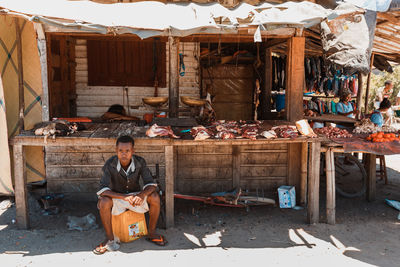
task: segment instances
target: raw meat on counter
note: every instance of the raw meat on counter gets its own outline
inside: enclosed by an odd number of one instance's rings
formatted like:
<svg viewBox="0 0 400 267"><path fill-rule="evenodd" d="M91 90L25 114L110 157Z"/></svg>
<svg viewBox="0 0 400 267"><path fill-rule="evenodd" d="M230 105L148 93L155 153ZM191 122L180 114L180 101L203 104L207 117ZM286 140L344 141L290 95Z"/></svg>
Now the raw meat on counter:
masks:
<svg viewBox="0 0 400 267"><path fill-rule="evenodd" d="M328 138L351 138L353 135L349 133L346 129L339 128L337 127L330 126L328 127L318 128L314 129L315 133L324 135L325 136Z"/></svg>
<svg viewBox="0 0 400 267"><path fill-rule="evenodd" d="M225 140L226 139L234 139L235 137L235 136L232 132L228 131L227 131L223 130L225 131L220 131L214 136L217 138Z"/></svg>
<svg viewBox="0 0 400 267"><path fill-rule="evenodd" d="M173 138L181 138L177 136L176 136L170 126L158 126L157 124L153 124L146 132L146 135L149 137L165 136L169 136Z"/></svg>
<svg viewBox="0 0 400 267"><path fill-rule="evenodd" d="M72 134L78 131L78 127L79 128L83 129L75 123L71 123L67 121L63 120L57 120L53 121L47 121L39 123L34 126L34 134L37 136L43 136L45 137L44 142L47 143L47 138L51 136L54 140L56 136L67 136Z"/></svg>
<svg viewBox="0 0 400 267"><path fill-rule="evenodd" d="M241 136L244 138L247 138L252 140L256 140L258 133L258 132L260 128L258 124L245 124L241 126L242 132L243 132Z"/></svg>
<svg viewBox="0 0 400 267"><path fill-rule="evenodd" d="M209 138L213 136L214 136L213 132L205 127L200 125L200 126L193 127L190 132L194 140L204 140Z"/></svg>
<svg viewBox="0 0 400 267"><path fill-rule="evenodd" d="M282 126L277 126L272 128L272 130L274 130L278 138L297 138L298 136L298 132L296 126L284 125L280 125Z"/></svg>
<svg viewBox="0 0 400 267"><path fill-rule="evenodd" d="M266 139L270 139L277 138L276 132L272 130L268 130L270 131L263 131L260 135L266 138Z"/></svg>

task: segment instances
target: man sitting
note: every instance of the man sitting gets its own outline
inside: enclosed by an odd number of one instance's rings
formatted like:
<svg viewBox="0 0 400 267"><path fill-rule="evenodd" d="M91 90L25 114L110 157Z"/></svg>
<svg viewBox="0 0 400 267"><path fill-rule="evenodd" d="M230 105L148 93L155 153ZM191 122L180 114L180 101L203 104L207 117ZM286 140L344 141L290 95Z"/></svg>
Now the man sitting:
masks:
<svg viewBox="0 0 400 267"><path fill-rule="evenodd" d="M102 175L100 183L100 190L96 193L99 197L98 204L101 219L106 235L106 240L97 246L93 251L96 254L102 254L108 251L113 251L118 249L119 245L114 238L112 227L112 215L118 215L129 209L135 212L142 213L149 211L149 225L148 230L149 234L146 240L162 246L168 244L163 236L155 233L156 226L160 211L160 199L156 189L157 185L154 181L144 159L134 154L134 140L129 136L122 136L117 139L116 146L116 155L107 160L102 170ZM139 178L141 177L144 185L142 191L140 191Z"/></svg>

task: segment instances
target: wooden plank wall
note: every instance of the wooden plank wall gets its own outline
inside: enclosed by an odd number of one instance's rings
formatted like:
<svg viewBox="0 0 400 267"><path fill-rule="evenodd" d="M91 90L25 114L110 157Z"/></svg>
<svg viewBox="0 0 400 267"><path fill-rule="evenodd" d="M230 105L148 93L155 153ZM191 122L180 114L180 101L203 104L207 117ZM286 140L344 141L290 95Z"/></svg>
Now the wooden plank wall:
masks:
<svg viewBox="0 0 400 267"><path fill-rule="evenodd" d="M46 147L46 165L47 183L48 191L53 193L60 192L86 199L96 199L95 191L97 192L101 175L101 170L106 160L115 154L115 146L97 146L83 147ZM164 189L165 170L164 147L156 146L151 146L141 147L137 146L135 149L137 155L141 156L145 159L150 170L155 175L156 164L159 164L160 172L160 182Z"/></svg>
<svg viewBox="0 0 400 267"><path fill-rule="evenodd" d="M113 104L123 104L127 110L127 102L123 87L99 86L88 86L88 77L87 54L86 40L79 38L76 42L76 81L77 103L77 116L99 117ZM180 96L191 96L196 98L200 98L198 66L199 50L199 43L190 42L180 43L180 53L184 53L184 61L186 69L185 76L181 77L179 82L180 86ZM153 112L149 107L142 104L142 98L148 96L154 96L154 87L128 87L130 114L142 118L143 114ZM158 88L159 96L168 96L168 87L164 88ZM168 48L167 50L167 81L168 79Z"/></svg>
<svg viewBox="0 0 400 267"><path fill-rule="evenodd" d="M229 190L237 186L252 191L276 192L277 187L281 185L295 185L299 196L300 186L301 144L286 144L272 144L233 146L217 145L177 146L176 164L177 172L175 180L175 191L182 193L205 193ZM113 146L104 146L86 147L46 147L46 169L49 192L61 192L71 195L78 195L84 198L96 198L95 193L98 189L102 166L108 158L115 154ZM158 162L160 168L160 181L162 188L165 188L165 164L164 147L160 146L135 147L136 153L145 159L152 173L155 174L155 166Z"/></svg>
<svg viewBox="0 0 400 267"><path fill-rule="evenodd" d="M252 191L259 190L263 190L267 192L275 192L280 185L295 185L298 192L300 192L300 169L301 157L297 154L299 147L301 150L301 144L267 144L263 145L231 146L188 146L178 147L177 152L178 161L177 176L175 186L177 191L181 193L202 193L228 190L238 186Z"/></svg>

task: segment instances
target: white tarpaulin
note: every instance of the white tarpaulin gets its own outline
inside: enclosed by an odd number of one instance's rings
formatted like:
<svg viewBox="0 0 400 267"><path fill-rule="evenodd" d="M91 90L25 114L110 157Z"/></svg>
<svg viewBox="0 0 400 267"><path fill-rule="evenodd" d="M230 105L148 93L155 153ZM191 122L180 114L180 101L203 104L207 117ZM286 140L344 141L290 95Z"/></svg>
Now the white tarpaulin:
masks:
<svg viewBox="0 0 400 267"><path fill-rule="evenodd" d="M190 3L164 3L152 1L129 3L103 4L87 1L47 0L0 0L0 12L22 15L31 20L59 27L91 32L120 34L127 33L137 34L140 38L145 38L158 35L164 35L185 36L197 33L212 33L235 32L239 27L260 26L262 30L280 27L308 27L318 24L325 18L331 19L337 16L336 12L313 3L307 2L289 2L278 5L274 5L266 3L258 6L254 6L244 3L233 9L228 9L217 3L202 4Z"/></svg>
<svg viewBox="0 0 400 267"><path fill-rule="evenodd" d="M14 193L14 192L11 180L11 170L9 148L8 141L8 137L6 115L6 111L2 80L0 75L0 195L9 195Z"/></svg>
<svg viewBox="0 0 400 267"><path fill-rule="evenodd" d="M349 3L358 7L373 11L382 12L387 12L391 4L392 0L346 0L343 2Z"/></svg>

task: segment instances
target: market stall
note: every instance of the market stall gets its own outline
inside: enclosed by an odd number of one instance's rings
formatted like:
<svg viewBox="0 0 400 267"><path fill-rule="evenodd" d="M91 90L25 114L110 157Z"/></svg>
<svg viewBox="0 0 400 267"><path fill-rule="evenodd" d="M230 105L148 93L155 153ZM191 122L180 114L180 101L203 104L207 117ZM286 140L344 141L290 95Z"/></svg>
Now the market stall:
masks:
<svg viewBox="0 0 400 267"><path fill-rule="evenodd" d="M314 162L316 154L308 155L308 146L319 142L317 138L302 137L292 138L268 138L261 137L249 139L217 139L195 140L189 137L178 139L166 137L149 137L144 133L151 128L138 127L128 123L118 123L114 125L104 124L92 125L85 130L67 136L49 137L35 136L33 132L29 131L14 138L11 143L14 149L14 169L16 181L17 215L18 224L25 228L29 227L29 222L24 161L24 146L44 146L46 150L47 174L50 191L61 191L65 193L87 193L97 190L97 184L101 171L102 165L107 156L113 154L115 143L115 139L120 133L130 134L135 137L135 145L136 153L144 157L147 161L150 168L154 170L155 164L159 164L162 179L161 184L165 186L167 227L173 226L174 219L174 192L185 193L213 192L219 190L226 190L235 187L252 190L264 190L269 194L280 185L294 185L298 189L300 202L305 204L307 181L319 180L318 171L313 172L315 176L308 174L307 162L317 168Z"/></svg>
<svg viewBox="0 0 400 267"><path fill-rule="evenodd" d="M319 182L321 139L312 137L312 132L299 137L294 123L303 118L303 94L305 77L304 58L319 55L314 41L305 37L316 36L313 32L304 29L317 25L326 18L354 12L357 8L332 11L308 2L274 5L265 3L257 7L243 4L234 9L228 9L218 4L209 5L147 2L110 5L101 5L86 1L38 1L32 5L23 0L17 1L0 0L0 5L6 17L20 17L34 21L41 64L43 91L43 121L53 118L87 117L96 118L84 128L67 136L45 137L54 133L44 131L35 135L36 131L22 132L10 141L13 146L17 212L17 222L23 228L29 227L24 156L25 147L40 146L45 147L46 175L50 191L60 191L78 195L94 195L104 162L114 151L115 138L123 134L132 135L137 141L137 152L147 160L153 172L158 163L166 190L167 226L173 226L173 193L213 192L239 186L252 190L258 189L273 192L281 185L295 185L301 205L307 203L309 223L318 223ZM215 101L218 122L211 116L193 125L184 123L182 116L187 118L187 103L207 103ZM125 108L127 115L152 122L146 126L131 122L105 124L96 122L116 102ZM169 121L161 127L150 120L152 116L168 116ZM160 24L154 22L154 14L168 14ZM272 94L276 94L276 113L272 114L271 102ZM181 135L184 129L189 130L191 134ZM102 17L90 14L107 14ZM87 15L87 8L94 11ZM23 108L24 102L21 96L20 102Z"/></svg>
<svg viewBox="0 0 400 267"><path fill-rule="evenodd" d="M357 197L365 194L368 201L375 201L376 193L376 160L378 156L391 155L400 154L399 131L397 127L385 125L382 127L375 126L369 119L365 119L357 123L351 134L342 128L330 127L325 127L315 131L320 137L326 139L321 142L320 152L324 154L324 161L326 181L326 193L327 197L326 206L327 222L331 224L335 224L336 192L346 197ZM344 170L343 166L349 163L356 166L356 173L352 172L351 170L347 173L342 181L346 186L358 179L355 191L351 192L343 192L336 186L341 186L337 176L341 174L336 171L337 168ZM339 161L337 154L343 155L343 161ZM351 157L353 162L349 162L346 157ZM362 153L363 157L360 160L358 153ZM355 157L350 154L356 153ZM320 208L316 208L317 213Z"/></svg>

